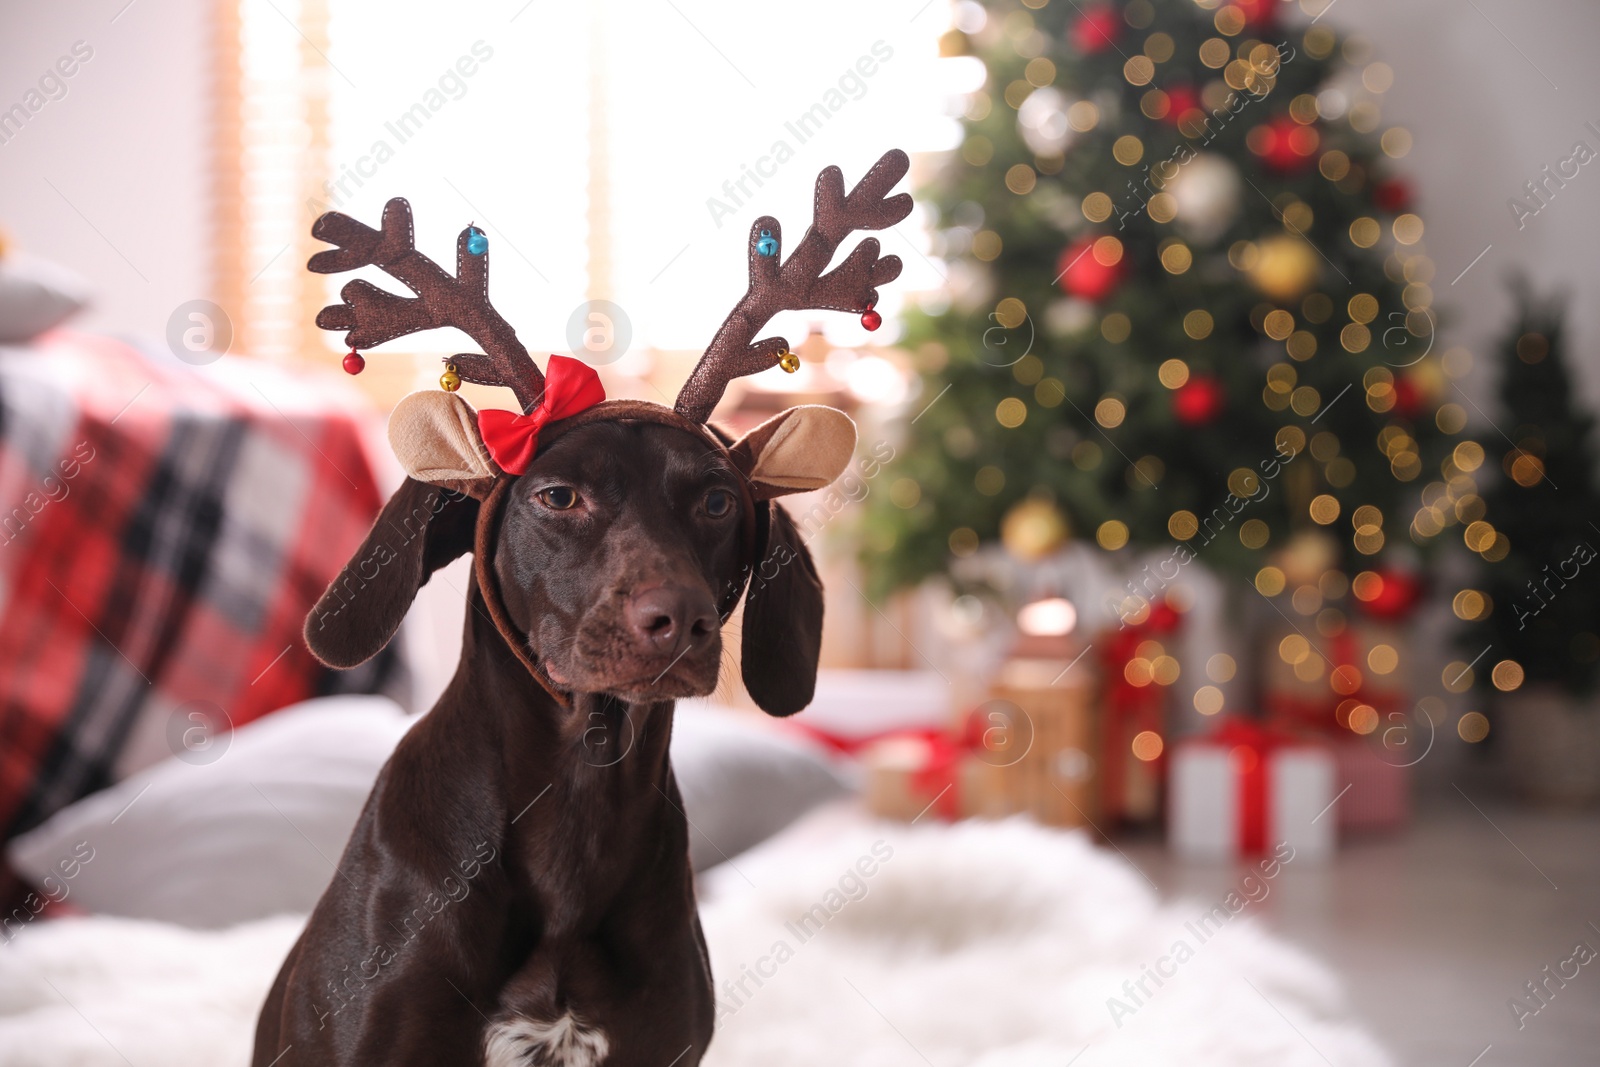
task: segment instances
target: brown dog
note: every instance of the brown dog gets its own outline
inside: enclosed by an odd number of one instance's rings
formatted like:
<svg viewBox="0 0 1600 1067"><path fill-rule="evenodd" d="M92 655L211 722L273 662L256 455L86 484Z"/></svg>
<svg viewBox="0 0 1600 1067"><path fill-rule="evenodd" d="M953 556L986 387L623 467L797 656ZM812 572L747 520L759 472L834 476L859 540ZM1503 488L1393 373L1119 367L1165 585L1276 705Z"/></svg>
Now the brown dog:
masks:
<svg viewBox="0 0 1600 1067"><path fill-rule="evenodd" d="M540 1064L663 1064L663 1049L694 1064L711 1037L711 978L695 910L684 817L668 759L674 697L707 693L716 685L722 650L716 595L740 581L740 492L736 474L693 437L668 427L610 422L580 427L548 445L508 495L493 565L512 621L538 647L551 678L576 689L571 708L561 708L507 648L474 588L459 671L435 708L407 735L381 774L333 881L273 986L257 1035L256 1064L479 1064ZM363 658L387 639L422 579L472 547L479 501L409 479L390 502L355 559L387 561L349 604L326 600L309 623L318 650L341 660ZM781 712L809 702L822 614L821 590L809 557L783 510L771 508L766 572L744 614L747 684Z"/></svg>
<svg viewBox="0 0 1600 1067"><path fill-rule="evenodd" d="M735 442L703 425L729 379L790 358L783 338L752 340L776 311L815 307L862 311L900 267L868 238L833 271L822 272L850 230L890 226L909 212L909 197L883 195L906 171L905 155L888 153L847 197L836 167L819 177L816 221L780 267L776 219L758 219L750 234L751 287L717 335L673 409L635 401L571 401L597 383L543 377L486 300L487 264L475 229L461 233L455 278L415 252L406 204L391 200L380 231L331 214L313 232L341 247L313 258L312 269L331 271L376 263L419 294L414 301L353 281L317 321L364 347L419 329L456 324L478 339L488 354L451 357L464 379L513 388L529 414L481 420L454 392L416 393L395 409L389 436L410 475L306 622L307 643L324 662L346 667L365 661L390 641L419 587L440 567L470 551L475 559L460 667L438 703L405 737L379 776L330 885L277 976L256 1028L254 1066L686 1067L698 1063L713 1033L712 978L695 906L685 820L668 756L674 698L712 692L722 663L721 627L743 596L742 677L753 700L770 714L793 714L812 699L824 603L810 555L775 497L829 484L849 461L856 435L848 417L825 407L790 408Z"/></svg>

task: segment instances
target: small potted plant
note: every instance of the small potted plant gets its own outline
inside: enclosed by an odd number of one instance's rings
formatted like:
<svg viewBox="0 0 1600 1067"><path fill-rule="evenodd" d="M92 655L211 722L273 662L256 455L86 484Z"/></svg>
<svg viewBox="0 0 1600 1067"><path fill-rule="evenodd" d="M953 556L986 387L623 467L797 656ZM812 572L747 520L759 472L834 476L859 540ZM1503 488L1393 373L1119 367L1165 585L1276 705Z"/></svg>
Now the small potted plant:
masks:
<svg viewBox="0 0 1600 1067"><path fill-rule="evenodd" d="M1516 285L1518 317L1503 346L1500 427L1505 446L1488 448L1486 462L1500 456L1498 478L1484 496L1482 516L1463 513L1465 542L1482 558L1481 594L1469 591L1457 598L1456 613L1476 622L1468 633L1474 655L1485 650L1477 675L1489 695L1493 730L1514 786L1527 798L1544 803L1585 804L1600 798L1600 557L1600 496L1594 485L1593 417L1581 408L1565 363L1562 303L1536 299L1521 282Z"/></svg>

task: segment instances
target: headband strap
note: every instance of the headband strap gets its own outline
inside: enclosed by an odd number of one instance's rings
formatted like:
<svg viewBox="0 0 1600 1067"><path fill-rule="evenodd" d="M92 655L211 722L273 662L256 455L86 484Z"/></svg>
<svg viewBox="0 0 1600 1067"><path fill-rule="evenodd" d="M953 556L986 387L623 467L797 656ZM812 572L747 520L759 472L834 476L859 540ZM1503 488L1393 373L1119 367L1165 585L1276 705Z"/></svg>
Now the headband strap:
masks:
<svg viewBox="0 0 1600 1067"><path fill-rule="evenodd" d="M557 688L528 650L526 637L518 631L505 609L499 587L490 565L498 518L515 477L503 474L498 476L480 508L474 537L474 573L489 616L501 638L538 684L563 708L571 707L570 696Z"/></svg>

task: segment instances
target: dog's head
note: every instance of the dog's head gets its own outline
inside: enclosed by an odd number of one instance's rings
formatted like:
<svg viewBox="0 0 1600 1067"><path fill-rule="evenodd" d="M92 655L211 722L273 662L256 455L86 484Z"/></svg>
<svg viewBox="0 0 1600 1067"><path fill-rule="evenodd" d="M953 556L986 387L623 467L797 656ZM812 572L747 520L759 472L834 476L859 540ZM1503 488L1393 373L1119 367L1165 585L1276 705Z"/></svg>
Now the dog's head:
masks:
<svg viewBox="0 0 1600 1067"><path fill-rule="evenodd" d="M809 704L814 687L823 609L820 583L798 530L774 498L831 483L848 462L855 443L854 425L842 412L815 406L792 408L733 442L642 403L609 405L546 431L535 457L520 476L499 471L482 442L475 413L457 395L417 393L395 409L389 436L411 476L386 505L367 539L307 618L306 637L312 651L331 666L351 667L377 653L392 637L417 590L434 570L480 545L489 546L488 572L516 634L553 683L564 690L610 694L635 703L709 694L717 683L722 654L721 627L749 582L742 628L742 678L756 703L772 714L790 714ZM479 517L485 500L495 501L494 513Z"/></svg>

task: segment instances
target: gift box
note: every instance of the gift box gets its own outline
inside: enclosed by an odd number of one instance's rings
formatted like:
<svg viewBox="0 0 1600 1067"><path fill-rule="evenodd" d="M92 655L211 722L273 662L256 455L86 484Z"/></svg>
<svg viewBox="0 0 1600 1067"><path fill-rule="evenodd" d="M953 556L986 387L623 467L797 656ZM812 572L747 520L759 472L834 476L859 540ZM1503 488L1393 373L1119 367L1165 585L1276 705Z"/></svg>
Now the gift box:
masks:
<svg viewBox="0 0 1600 1067"><path fill-rule="evenodd" d="M927 812L954 819L959 813L960 784L956 777L960 753L952 740L934 731L893 735L870 742L860 751L865 775L864 795L868 809L879 817L909 822Z"/></svg>
<svg viewBox="0 0 1600 1067"><path fill-rule="evenodd" d="M1400 626L1380 621L1353 620L1335 635L1310 637L1289 627L1271 635L1261 657L1261 703L1269 721L1280 728L1308 732L1329 737L1345 735L1347 730L1370 731L1389 713L1403 710L1410 705L1398 668L1408 644Z"/></svg>
<svg viewBox="0 0 1600 1067"><path fill-rule="evenodd" d="M1020 774L1014 766L997 764L969 746L963 738L932 731L893 735L870 742L860 751L865 771L865 799L868 809L879 817L908 822L922 818L949 820L974 817L998 818L1017 812Z"/></svg>
<svg viewBox="0 0 1600 1067"><path fill-rule="evenodd" d="M964 818L999 818L1027 812L1041 822L1068 827L1086 824L1088 798L1083 795L1089 775L1084 752L1075 760L1070 752L1056 762L1054 774L1069 791L1076 785L1080 791L1076 802L1069 802L1070 793L1057 792L1049 782L1042 782L1035 761L997 763L989 753L957 744L953 739L941 736L907 735L876 740L861 751L865 770L865 801L869 810L879 817L903 821L925 818L947 821Z"/></svg>
<svg viewBox="0 0 1600 1067"><path fill-rule="evenodd" d="M1098 747L1098 685L1094 668L1086 661L1072 667L1072 660L1015 658L1005 663L992 690L993 697L969 717L966 734L979 761L1002 772L990 776L1008 792L1012 811L1027 812L1042 824L1067 827L1087 825L1095 819L1099 800L1096 752Z"/></svg>
<svg viewBox="0 0 1600 1067"><path fill-rule="evenodd" d="M1334 849L1338 819L1329 809L1338 792L1336 759L1328 744L1296 738L1247 720L1229 720L1209 735L1180 741L1171 752L1168 782L1168 834L1173 849L1186 859L1217 860L1270 853L1284 843L1293 848L1297 860L1317 861L1330 857Z"/></svg>
<svg viewBox="0 0 1600 1067"><path fill-rule="evenodd" d="M962 715L950 733L935 731L904 732L875 740L860 750L866 774L865 797L868 809L881 817L902 820L918 819L997 818L1024 812L1043 824L1067 827L1089 825L1096 809L1094 676L1087 667L1068 683L1055 661L1011 660L1004 667L988 701Z"/></svg>
<svg viewBox="0 0 1600 1067"><path fill-rule="evenodd" d="M1346 790L1336 805L1340 833L1382 832L1402 828L1410 819L1410 762L1417 758L1408 748L1390 749L1381 744L1381 730L1372 736L1363 737L1347 734L1330 742L1336 765L1337 789Z"/></svg>

